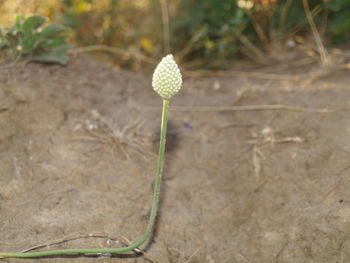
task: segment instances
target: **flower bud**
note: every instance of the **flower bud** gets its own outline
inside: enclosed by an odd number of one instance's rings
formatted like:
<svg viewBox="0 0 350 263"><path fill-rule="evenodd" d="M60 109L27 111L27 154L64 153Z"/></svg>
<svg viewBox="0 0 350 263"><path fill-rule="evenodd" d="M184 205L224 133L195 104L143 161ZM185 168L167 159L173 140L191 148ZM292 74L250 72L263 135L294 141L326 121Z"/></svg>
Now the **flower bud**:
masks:
<svg viewBox="0 0 350 263"><path fill-rule="evenodd" d="M169 99L179 91L181 87L182 83L182 77L179 69L172 55L168 55L163 58L156 68L153 74L152 85L154 90L164 99Z"/></svg>

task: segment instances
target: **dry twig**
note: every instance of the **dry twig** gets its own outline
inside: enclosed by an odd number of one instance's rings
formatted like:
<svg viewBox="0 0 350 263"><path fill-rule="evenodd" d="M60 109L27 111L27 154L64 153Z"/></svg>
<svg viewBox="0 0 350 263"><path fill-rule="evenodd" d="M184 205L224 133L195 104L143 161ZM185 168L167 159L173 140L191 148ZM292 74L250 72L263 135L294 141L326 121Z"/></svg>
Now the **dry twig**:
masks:
<svg viewBox="0 0 350 263"><path fill-rule="evenodd" d="M144 123L142 119L139 118L123 127L115 126L109 121L102 116L97 110L92 110L91 113L93 119L101 124L93 124L89 122L89 124L86 128L86 131L92 136L84 137L79 136L77 139L87 141L100 143L104 145L113 146L111 149L121 153L121 155L127 159L130 159L130 154L135 154L139 156L144 159L147 159L147 157L150 153L150 151L146 150L146 140L141 136L139 132L142 127ZM82 127L78 125L76 130Z"/></svg>
<svg viewBox="0 0 350 263"><path fill-rule="evenodd" d="M103 233L90 233L88 234L81 234L71 235L58 240L48 242L41 244L22 250L21 253L26 253L35 250L51 246L58 245L62 244L81 239L96 238L103 239L107 239L107 244L111 243L108 241L114 241L121 244L121 245L126 246L130 245L131 243L129 240L122 236L120 236L120 238L113 237L107 234ZM150 262L161 263L156 259L154 258L149 255L144 251L138 248L137 248L133 250L133 251L138 254L142 254L144 258ZM125 241L121 241L122 238Z"/></svg>
<svg viewBox="0 0 350 263"><path fill-rule="evenodd" d="M170 36L169 19L169 15L168 11L167 0L160 0L161 7L162 13L163 34L163 36L164 50L167 55L170 51Z"/></svg>
<svg viewBox="0 0 350 263"><path fill-rule="evenodd" d="M253 151L253 162L255 178L257 182L260 180L260 176L262 168L262 153L257 144L254 144Z"/></svg>
<svg viewBox="0 0 350 263"><path fill-rule="evenodd" d="M328 113L333 111L328 109L323 109L307 108L287 105L281 104L275 104L273 105L254 105L232 106L227 106L209 107L205 106L201 107L199 106L195 107L187 106L177 106L172 107L172 110L177 111L187 111L208 112L214 112L237 111L252 111L269 110L273 110L294 111L299 112L322 113Z"/></svg>
<svg viewBox="0 0 350 263"><path fill-rule="evenodd" d="M326 66L329 65L330 62L328 53L324 46L321 38L314 21L312 16L308 1L309 0L303 0L303 3L307 19L312 31L320 56L320 59L322 66Z"/></svg>
<svg viewBox="0 0 350 263"><path fill-rule="evenodd" d="M48 242L31 247L20 251L22 253L26 253L35 250L51 246L58 245L76 240L80 239L95 238L103 238L115 241L120 242L117 238L111 237L105 234L97 234L91 233L89 234L81 234L69 236L63 238L58 240ZM122 244L125 245L127 244Z"/></svg>
<svg viewBox="0 0 350 263"><path fill-rule="evenodd" d="M185 263L189 263L196 254L198 253L199 249L198 247L194 252L188 259L188 261L187 259Z"/></svg>

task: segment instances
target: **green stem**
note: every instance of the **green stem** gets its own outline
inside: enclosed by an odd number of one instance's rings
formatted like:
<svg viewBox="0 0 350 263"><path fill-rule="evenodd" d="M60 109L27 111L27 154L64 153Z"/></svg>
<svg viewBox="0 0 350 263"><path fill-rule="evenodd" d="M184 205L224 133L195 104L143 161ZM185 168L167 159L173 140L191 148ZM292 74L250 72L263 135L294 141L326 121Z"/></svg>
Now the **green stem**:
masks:
<svg viewBox="0 0 350 263"><path fill-rule="evenodd" d="M161 128L159 150L159 155L158 159L157 172L155 182L153 198L151 210L149 219L148 224L144 233L136 242L126 247L116 248L91 248L83 249L85 248L53 250L34 252L28 252L24 253L20 252L14 253L0 253L0 258L28 258L47 257L59 255L69 255L92 254L109 253L113 254L127 252L131 251L137 248L143 244L149 237L152 234L158 209L159 197L160 190L161 180L163 169L164 158L166 139L166 133L168 114L169 104L169 100L163 98L163 104L161 124Z"/></svg>

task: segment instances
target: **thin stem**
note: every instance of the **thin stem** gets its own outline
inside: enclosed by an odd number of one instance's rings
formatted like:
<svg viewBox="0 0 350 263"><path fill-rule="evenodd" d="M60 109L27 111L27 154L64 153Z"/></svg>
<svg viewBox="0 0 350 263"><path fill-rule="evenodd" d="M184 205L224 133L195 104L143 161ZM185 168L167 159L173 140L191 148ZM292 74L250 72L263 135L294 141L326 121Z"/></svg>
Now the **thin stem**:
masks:
<svg viewBox="0 0 350 263"><path fill-rule="evenodd" d="M283 6L281 8L281 14L279 18L279 29L278 27L279 37L281 37L285 32L285 28L286 24L285 24L289 9L292 3L292 0L287 0Z"/></svg>
<svg viewBox="0 0 350 263"><path fill-rule="evenodd" d="M169 20L169 16L167 4L167 0L160 0L162 13L163 34L164 50L167 55L170 51L170 35Z"/></svg>
<svg viewBox="0 0 350 263"><path fill-rule="evenodd" d="M92 254L109 253L113 254L127 252L131 251L137 248L143 244L150 236L152 234L157 214L158 208L161 179L163 170L164 158L166 139L166 134L168 114L169 104L169 100L163 98L163 104L161 124L161 128L159 149L159 153L157 169L154 190L152 205L149 219L148 224L144 233L136 242L126 247L116 248L91 248L83 249L85 248L52 250L36 252L32 252L24 253L20 252L10 253L0 253L0 258L28 258L47 257L61 255L69 255Z"/></svg>
<svg viewBox="0 0 350 263"><path fill-rule="evenodd" d="M310 9L308 0L303 0L303 3L307 19L312 31L318 49L320 54L320 58L322 66L327 66L329 63L329 58L328 53L324 46L320 35L318 31L315 23L312 17L311 11Z"/></svg>

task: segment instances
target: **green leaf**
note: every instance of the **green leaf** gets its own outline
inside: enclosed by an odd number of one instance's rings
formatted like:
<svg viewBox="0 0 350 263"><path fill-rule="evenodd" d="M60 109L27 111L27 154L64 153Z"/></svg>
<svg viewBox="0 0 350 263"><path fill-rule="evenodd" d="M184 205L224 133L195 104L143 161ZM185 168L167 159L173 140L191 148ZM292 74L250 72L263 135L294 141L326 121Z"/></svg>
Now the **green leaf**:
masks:
<svg viewBox="0 0 350 263"><path fill-rule="evenodd" d="M69 59L69 57L66 52L61 52L49 51L33 57L32 56L32 61L40 62L45 63L58 63L62 65L66 65L68 63Z"/></svg>
<svg viewBox="0 0 350 263"><path fill-rule="evenodd" d="M29 34L23 38L22 47L22 53L25 54L29 54L33 52L39 43L38 42L39 39L38 39L37 35L33 34Z"/></svg>
<svg viewBox="0 0 350 263"><path fill-rule="evenodd" d="M69 61L68 50L72 46L65 41L68 35L68 31L64 27L57 25L49 25L39 32L40 27L45 23L46 19L40 16L31 16L26 19L17 15L14 25L10 27L0 28L0 49L3 49L10 58L15 59L25 59L40 62L65 64Z"/></svg>
<svg viewBox="0 0 350 263"><path fill-rule="evenodd" d="M58 51L58 50L66 52L73 47L73 45L69 43L61 42L63 43L58 44L51 48L54 50Z"/></svg>
<svg viewBox="0 0 350 263"><path fill-rule="evenodd" d="M16 16L15 22L14 25L9 27L5 27L5 29L6 33L15 34L16 34L21 31L23 17L19 16Z"/></svg>
<svg viewBox="0 0 350 263"><path fill-rule="evenodd" d="M21 30L22 24L22 22L24 18L21 16L16 16L15 23L13 27L14 30Z"/></svg>
<svg viewBox="0 0 350 263"><path fill-rule="evenodd" d="M40 16L29 16L24 22L22 28L24 33L27 34L37 29L44 24L46 20L44 17Z"/></svg>
<svg viewBox="0 0 350 263"><path fill-rule="evenodd" d="M66 51L72 47L72 45L66 42L64 37L57 37L53 39L47 39L42 41L41 46L42 47L46 50L66 50Z"/></svg>
<svg viewBox="0 0 350 263"><path fill-rule="evenodd" d="M52 24L48 26L47 26L39 33L42 38L50 38L55 36L55 35L63 33L67 31L68 30L64 27L56 24Z"/></svg>

